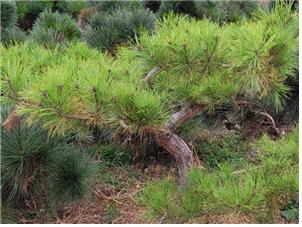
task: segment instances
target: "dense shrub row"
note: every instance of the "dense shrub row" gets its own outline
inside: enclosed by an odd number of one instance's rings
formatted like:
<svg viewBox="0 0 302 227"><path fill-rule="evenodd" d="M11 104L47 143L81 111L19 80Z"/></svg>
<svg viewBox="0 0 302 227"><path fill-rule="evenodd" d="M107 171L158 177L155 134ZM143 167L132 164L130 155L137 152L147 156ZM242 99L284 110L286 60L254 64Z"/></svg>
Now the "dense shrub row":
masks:
<svg viewBox="0 0 302 227"><path fill-rule="evenodd" d="M3 11L1 19L2 29L2 34L1 41L7 43L13 43L23 41L28 38L32 39L37 42L43 43L47 46L51 47L56 43L66 44L66 41L71 41L74 37L67 34L79 32L76 26L76 19L79 26L83 28L83 38L90 46L102 49L111 49L117 44L133 39L141 29L150 31L153 27L154 21L157 16L161 17L170 12L185 14L192 17L201 19L208 18L219 23L240 21L243 15L249 17L254 10L260 5L256 2L236 1L159 1L132 1L128 2L122 1L87 1L78 1L3 1L1 4L1 11ZM62 24L67 24L64 32L62 29ZM26 33L31 35L27 38Z"/></svg>

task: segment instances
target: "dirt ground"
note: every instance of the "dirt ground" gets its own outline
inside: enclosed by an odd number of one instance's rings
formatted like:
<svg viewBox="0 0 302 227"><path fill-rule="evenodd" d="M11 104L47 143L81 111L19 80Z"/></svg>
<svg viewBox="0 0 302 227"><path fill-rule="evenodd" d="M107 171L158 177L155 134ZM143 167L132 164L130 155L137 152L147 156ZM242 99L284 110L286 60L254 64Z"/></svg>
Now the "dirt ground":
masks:
<svg viewBox="0 0 302 227"><path fill-rule="evenodd" d="M96 182L90 195L74 204L62 206L61 210L53 214L46 214L43 209L39 210L36 206L32 206L26 211L27 215L21 218L20 223L30 223L75 224L123 224L137 224L141 223L152 224L150 223L158 224L162 220L152 220L148 218L146 208L142 207L137 201L137 197L144 186L148 181L158 180L167 176L172 180L176 180L177 174L175 168L160 164L153 164L144 169L134 167L122 168L115 167L103 169L104 172ZM236 217L228 215L211 215L198 217L190 220L189 224L206 223L220 224L251 223L256 223L250 217L244 216ZM279 224L289 223L280 217ZM33 218L30 218L30 213L34 213Z"/></svg>
<svg viewBox="0 0 302 227"><path fill-rule="evenodd" d="M176 173L175 168L167 168L166 166L158 164L153 164L144 169L139 169L135 167L121 168L107 168L103 170L106 174L101 174L101 177L96 182L90 195L74 204L62 206L61 210L54 215L49 214L47 218L44 209L39 210L37 207L31 207L26 211L27 215L21 218L21 223L44 223L61 224L65 223L76 224L82 223L85 224L92 223L101 224L110 223L114 224L147 223L160 223L147 218L146 213L146 209L139 205L136 199L139 193L146 183L151 180L156 180L166 176L175 179ZM30 218L30 213L34 213L34 218Z"/></svg>

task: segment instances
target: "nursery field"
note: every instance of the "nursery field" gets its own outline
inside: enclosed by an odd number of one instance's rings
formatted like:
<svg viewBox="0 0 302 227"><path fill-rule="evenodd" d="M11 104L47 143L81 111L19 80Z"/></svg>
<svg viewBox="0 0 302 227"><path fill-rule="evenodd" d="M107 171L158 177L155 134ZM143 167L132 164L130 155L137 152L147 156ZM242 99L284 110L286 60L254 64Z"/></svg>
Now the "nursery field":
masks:
<svg viewBox="0 0 302 227"><path fill-rule="evenodd" d="M123 1L60 1L27 1L1 0L1 41L0 45L1 111L1 223L35 224L40 223L67 224L90 223L100 224L135 223L186 224L276 223L280 224L299 223L299 16L298 1L226 1L149 1L145 0Z"/></svg>

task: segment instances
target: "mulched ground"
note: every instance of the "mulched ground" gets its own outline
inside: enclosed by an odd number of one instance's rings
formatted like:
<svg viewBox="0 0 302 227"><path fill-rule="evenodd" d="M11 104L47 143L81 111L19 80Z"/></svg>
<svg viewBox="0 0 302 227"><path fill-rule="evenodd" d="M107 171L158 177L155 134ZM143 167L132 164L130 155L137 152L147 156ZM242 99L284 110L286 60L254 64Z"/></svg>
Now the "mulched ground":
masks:
<svg viewBox="0 0 302 227"><path fill-rule="evenodd" d="M167 176L175 180L176 172L175 168L167 168L166 166L158 164L153 164L142 170L134 167L124 168L116 168L118 167L102 169L107 174L103 174L93 188L91 195L84 199L71 205L64 206L57 214L53 215L49 214L47 219L44 209L29 208L26 217L21 217L21 223L46 223L61 224L65 223L76 224L82 223L84 224L93 223L102 224L106 223L119 224L151 223L153 222L146 217L146 209L139 205L136 199L140 191L149 180L156 180ZM30 218L28 213L34 213L34 218Z"/></svg>

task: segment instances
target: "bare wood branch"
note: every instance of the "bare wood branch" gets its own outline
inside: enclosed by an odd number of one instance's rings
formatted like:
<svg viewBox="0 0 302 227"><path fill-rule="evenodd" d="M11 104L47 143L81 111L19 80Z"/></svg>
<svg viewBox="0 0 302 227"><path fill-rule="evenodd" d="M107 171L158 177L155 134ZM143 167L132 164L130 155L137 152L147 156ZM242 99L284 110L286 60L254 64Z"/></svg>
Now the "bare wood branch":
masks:
<svg viewBox="0 0 302 227"><path fill-rule="evenodd" d="M18 126L19 126L20 122L20 118L17 115L16 110L12 110L14 111L10 112L2 125L6 130L10 130Z"/></svg>
<svg viewBox="0 0 302 227"><path fill-rule="evenodd" d="M149 81L149 79L157 75L161 70L162 69L158 66L157 66L153 68L152 69L142 80L145 81Z"/></svg>
<svg viewBox="0 0 302 227"><path fill-rule="evenodd" d="M271 122L272 126L272 127L275 131L276 132L278 137L280 137L281 133L280 135L280 130L277 128L274 120L271 115L270 115L266 112L259 112L259 114L267 118Z"/></svg>
<svg viewBox="0 0 302 227"><path fill-rule="evenodd" d="M180 111L173 113L170 118L169 122L167 122L165 126L167 129L174 130L181 125L186 121L194 117L198 114L203 110L203 106L199 105L186 105L182 107Z"/></svg>

